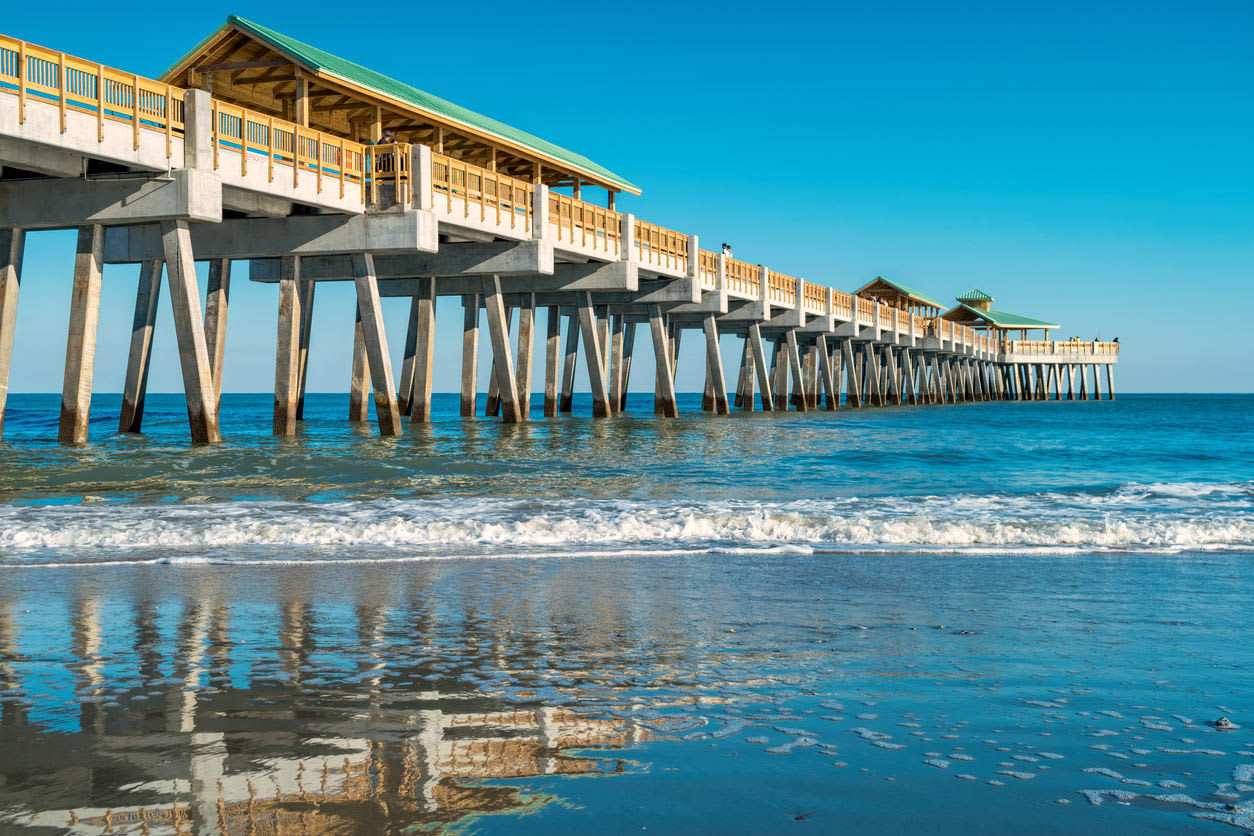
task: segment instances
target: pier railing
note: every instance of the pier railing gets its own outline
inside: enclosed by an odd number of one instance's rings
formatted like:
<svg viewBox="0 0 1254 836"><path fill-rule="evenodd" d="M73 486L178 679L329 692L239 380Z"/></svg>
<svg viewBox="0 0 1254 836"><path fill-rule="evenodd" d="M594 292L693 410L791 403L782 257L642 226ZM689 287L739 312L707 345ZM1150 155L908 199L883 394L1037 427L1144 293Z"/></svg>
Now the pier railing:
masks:
<svg viewBox="0 0 1254 836"><path fill-rule="evenodd" d="M615 211L549 191L549 223L554 227L557 241L611 254L616 258L620 258L622 227L621 215Z"/></svg>
<svg viewBox="0 0 1254 836"><path fill-rule="evenodd" d="M238 152L241 175L248 175L250 155L254 155L253 164L266 166L268 182L275 181L275 163L291 167L292 186L299 185L301 171L311 172L317 181L317 192L322 193L324 179L338 182L340 196L344 197L344 182L361 183L369 167L366 160L365 146L215 99L211 103L213 166L216 171L223 165L222 149ZM394 160L390 163L392 179L401 177L401 170ZM363 204L368 201L368 194L362 189Z"/></svg>
<svg viewBox="0 0 1254 836"><path fill-rule="evenodd" d="M698 249L698 278L702 289L717 290L717 254L703 249Z"/></svg>
<svg viewBox="0 0 1254 836"><path fill-rule="evenodd" d="M861 297L854 297L856 305L856 319L859 324L870 325L874 324L874 304L872 300Z"/></svg>
<svg viewBox="0 0 1254 836"><path fill-rule="evenodd" d="M768 269L767 273L768 283L768 300L784 304L796 305L796 278Z"/></svg>
<svg viewBox="0 0 1254 836"><path fill-rule="evenodd" d="M25 122L27 101L32 100L59 106L61 133L66 132L66 112L75 111L96 115L99 139L103 142L105 121L128 123L132 126L134 147L138 151L140 130L162 132L166 137L166 157L171 157L171 137L183 134L183 90L169 85L12 38L0 34L0 88L17 95L19 124Z"/></svg>
<svg viewBox="0 0 1254 836"><path fill-rule="evenodd" d="M1007 354L1063 356L1117 356L1119 352L1119 342L1090 341L1006 340L1003 345L1003 349Z"/></svg>
<svg viewBox="0 0 1254 836"><path fill-rule="evenodd" d="M635 223L634 234L637 258L640 263L675 270L686 270L688 262L688 236L673 230L637 219Z"/></svg>
<svg viewBox="0 0 1254 836"><path fill-rule="evenodd" d="M463 218L477 217L481 223L493 219L498 227L508 224L509 228L529 233L533 219L533 184L440 154L431 154L432 166L431 180L434 199L444 201L446 214L454 214L453 199L461 199ZM404 146L403 151L396 156L404 161L409 159L409 146ZM387 182L386 171L380 170L373 179ZM375 146L382 159L386 161L386 146Z"/></svg>
<svg viewBox="0 0 1254 836"><path fill-rule="evenodd" d="M756 297L760 294L759 267L729 257L725 262L725 268L728 291L745 296Z"/></svg>
<svg viewBox="0 0 1254 836"><path fill-rule="evenodd" d="M833 291L833 315L841 318L845 320L852 320L853 316L853 301L854 297L850 294L840 291Z"/></svg>
<svg viewBox="0 0 1254 836"><path fill-rule="evenodd" d="M803 310L807 313L818 315L823 315L827 314L826 305L826 297L827 291L825 287L804 280L802 285L803 295Z"/></svg>

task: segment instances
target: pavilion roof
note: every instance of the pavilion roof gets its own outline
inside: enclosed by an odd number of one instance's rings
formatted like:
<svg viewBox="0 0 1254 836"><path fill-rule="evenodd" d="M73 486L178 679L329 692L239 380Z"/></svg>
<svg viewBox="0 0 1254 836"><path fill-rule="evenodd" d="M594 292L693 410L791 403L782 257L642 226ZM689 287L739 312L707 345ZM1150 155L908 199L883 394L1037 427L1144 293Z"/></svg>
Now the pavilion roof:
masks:
<svg viewBox="0 0 1254 836"><path fill-rule="evenodd" d="M887 285L898 292L926 305L941 309L945 307L942 303L916 290L898 282L878 276L876 278L856 290L853 295L857 295L879 283Z"/></svg>
<svg viewBox="0 0 1254 836"><path fill-rule="evenodd" d="M961 303L977 301L986 301L990 302L995 301L993 297L985 292L977 288L972 288L955 299Z"/></svg>
<svg viewBox="0 0 1254 836"><path fill-rule="evenodd" d="M966 304L960 304L945 313L943 317L950 320L952 314L965 312L985 321L998 328L1015 329L1049 329L1061 327L1057 324L1048 322L1012 313L990 310L981 310Z"/></svg>
<svg viewBox="0 0 1254 836"><path fill-rule="evenodd" d="M479 134L536 155L542 160L550 160L587 177L592 181L639 195L641 190L629 181L586 157L556 145L526 132L460 106L412 86L236 15L229 15L225 24L198 45L161 76L165 81L189 69L193 60L209 45L230 29L237 29L257 39L321 77L327 77L373 93L420 113L433 116L441 121L466 127Z"/></svg>

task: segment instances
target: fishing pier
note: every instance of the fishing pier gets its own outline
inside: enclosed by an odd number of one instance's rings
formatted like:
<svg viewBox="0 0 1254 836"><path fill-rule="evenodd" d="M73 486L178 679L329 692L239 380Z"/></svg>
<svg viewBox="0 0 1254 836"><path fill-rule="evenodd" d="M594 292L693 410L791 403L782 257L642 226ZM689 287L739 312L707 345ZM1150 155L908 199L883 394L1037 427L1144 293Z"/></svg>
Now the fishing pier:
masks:
<svg viewBox="0 0 1254 836"><path fill-rule="evenodd" d="M515 423L531 417L537 309L544 309L543 416L570 412L578 354L582 348L596 417L610 417L624 410L638 326L648 329L655 362L655 413L676 416L675 373L681 336L694 331L705 341L705 410L804 410L974 401L1100 399L1102 370L1111 399L1118 343L1049 340L1052 323L994 310L989 295L973 288L951 307L882 277L849 294L702 247L697 238L615 210L618 193L640 194L632 183L580 155L241 18L233 17L156 80L0 35L0 431L12 357L26 231L78 230L59 431L62 442L86 442L102 272L105 264L141 264L119 431L140 431L157 303L166 276L193 441L220 441L218 420L231 273L278 286L274 433L292 435L301 417L312 311L319 282L353 282L357 298L349 420L366 421L371 396L381 434L402 434L404 420L430 421L437 299L455 296L463 318L461 413L473 417L480 388L487 388L487 413ZM408 327L399 376L394 374L380 306L389 296L409 299ZM736 379L725 378L720 336L742 340ZM476 379L481 342L493 359L487 382ZM210 264L203 309L195 262Z"/></svg>

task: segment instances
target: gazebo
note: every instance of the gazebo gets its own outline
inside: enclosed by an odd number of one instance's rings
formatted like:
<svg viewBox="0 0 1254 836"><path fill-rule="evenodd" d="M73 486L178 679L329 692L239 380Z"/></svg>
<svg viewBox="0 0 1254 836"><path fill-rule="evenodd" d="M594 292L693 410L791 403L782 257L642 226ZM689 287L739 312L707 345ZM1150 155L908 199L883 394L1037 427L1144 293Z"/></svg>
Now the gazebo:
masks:
<svg viewBox="0 0 1254 836"><path fill-rule="evenodd" d="M885 304L929 319L938 316L944 305L936 300L898 282L878 276L876 278L854 291L854 295L864 298L875 299Z"/></svg>
<svg viewBox="0 0 1254 836"><path fill-rule="evenodd" d="M1041 330L1041 339L1048 339L1049 330L1061 327L1057 324L1021 315L992 309L995 298L976 287L956 298L957 305L942 314L942 318L978 330L985 331L994 336L1001 342L1013 337L1011 332L1018 332L1018 339L1027 340L1029 331Z"/></svg>

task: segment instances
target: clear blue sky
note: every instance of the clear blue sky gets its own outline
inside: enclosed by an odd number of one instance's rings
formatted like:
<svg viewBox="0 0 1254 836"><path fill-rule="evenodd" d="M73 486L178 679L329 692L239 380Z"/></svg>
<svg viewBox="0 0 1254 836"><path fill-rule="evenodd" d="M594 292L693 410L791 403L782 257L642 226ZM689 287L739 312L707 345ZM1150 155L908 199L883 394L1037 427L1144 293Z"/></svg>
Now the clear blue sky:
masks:
<svg viewBox="0 0 1254 836"><path fill-rule="evenodd" d="M1254 391L1250 337L1254 300L1254 4L1247 0L1168 2L932 2L717 4L475 4L472 15L414 9L393 28L385 6L306 3L299 7L137 1L103 15L99 4L9 4L2 26L4 33L154 77L235 12L590 156L644 187L644 196L619 203L642 218L700 236L707 247L730 240L738 257L848 291L880 273L946 300L974 285L994 294L999 308L1061 322L1060 336L1120 338L1125 350L1116 381L1122 391ZM59 392L73 260L73 234L60 232L29 235L11 391ZM277 290L248 282L241 263L233 287L224 383L227 391L271 391ZM347 386L352 323L350 286L320 286L309 380L310 391L344 391ZM121 390L137 268L109 267L105 273L95 392ZM460 308L449 298L439 306L436 390L453 391L459 364ZM163 297L150 390L181 390L168 309ZM681 390L701 387L697 339L685 342ZM403 336L405 301L385 303L395 363ZM651 362L634 372L632 389L651 388ZM642 332L640 354L652 353Z"/></svg>

